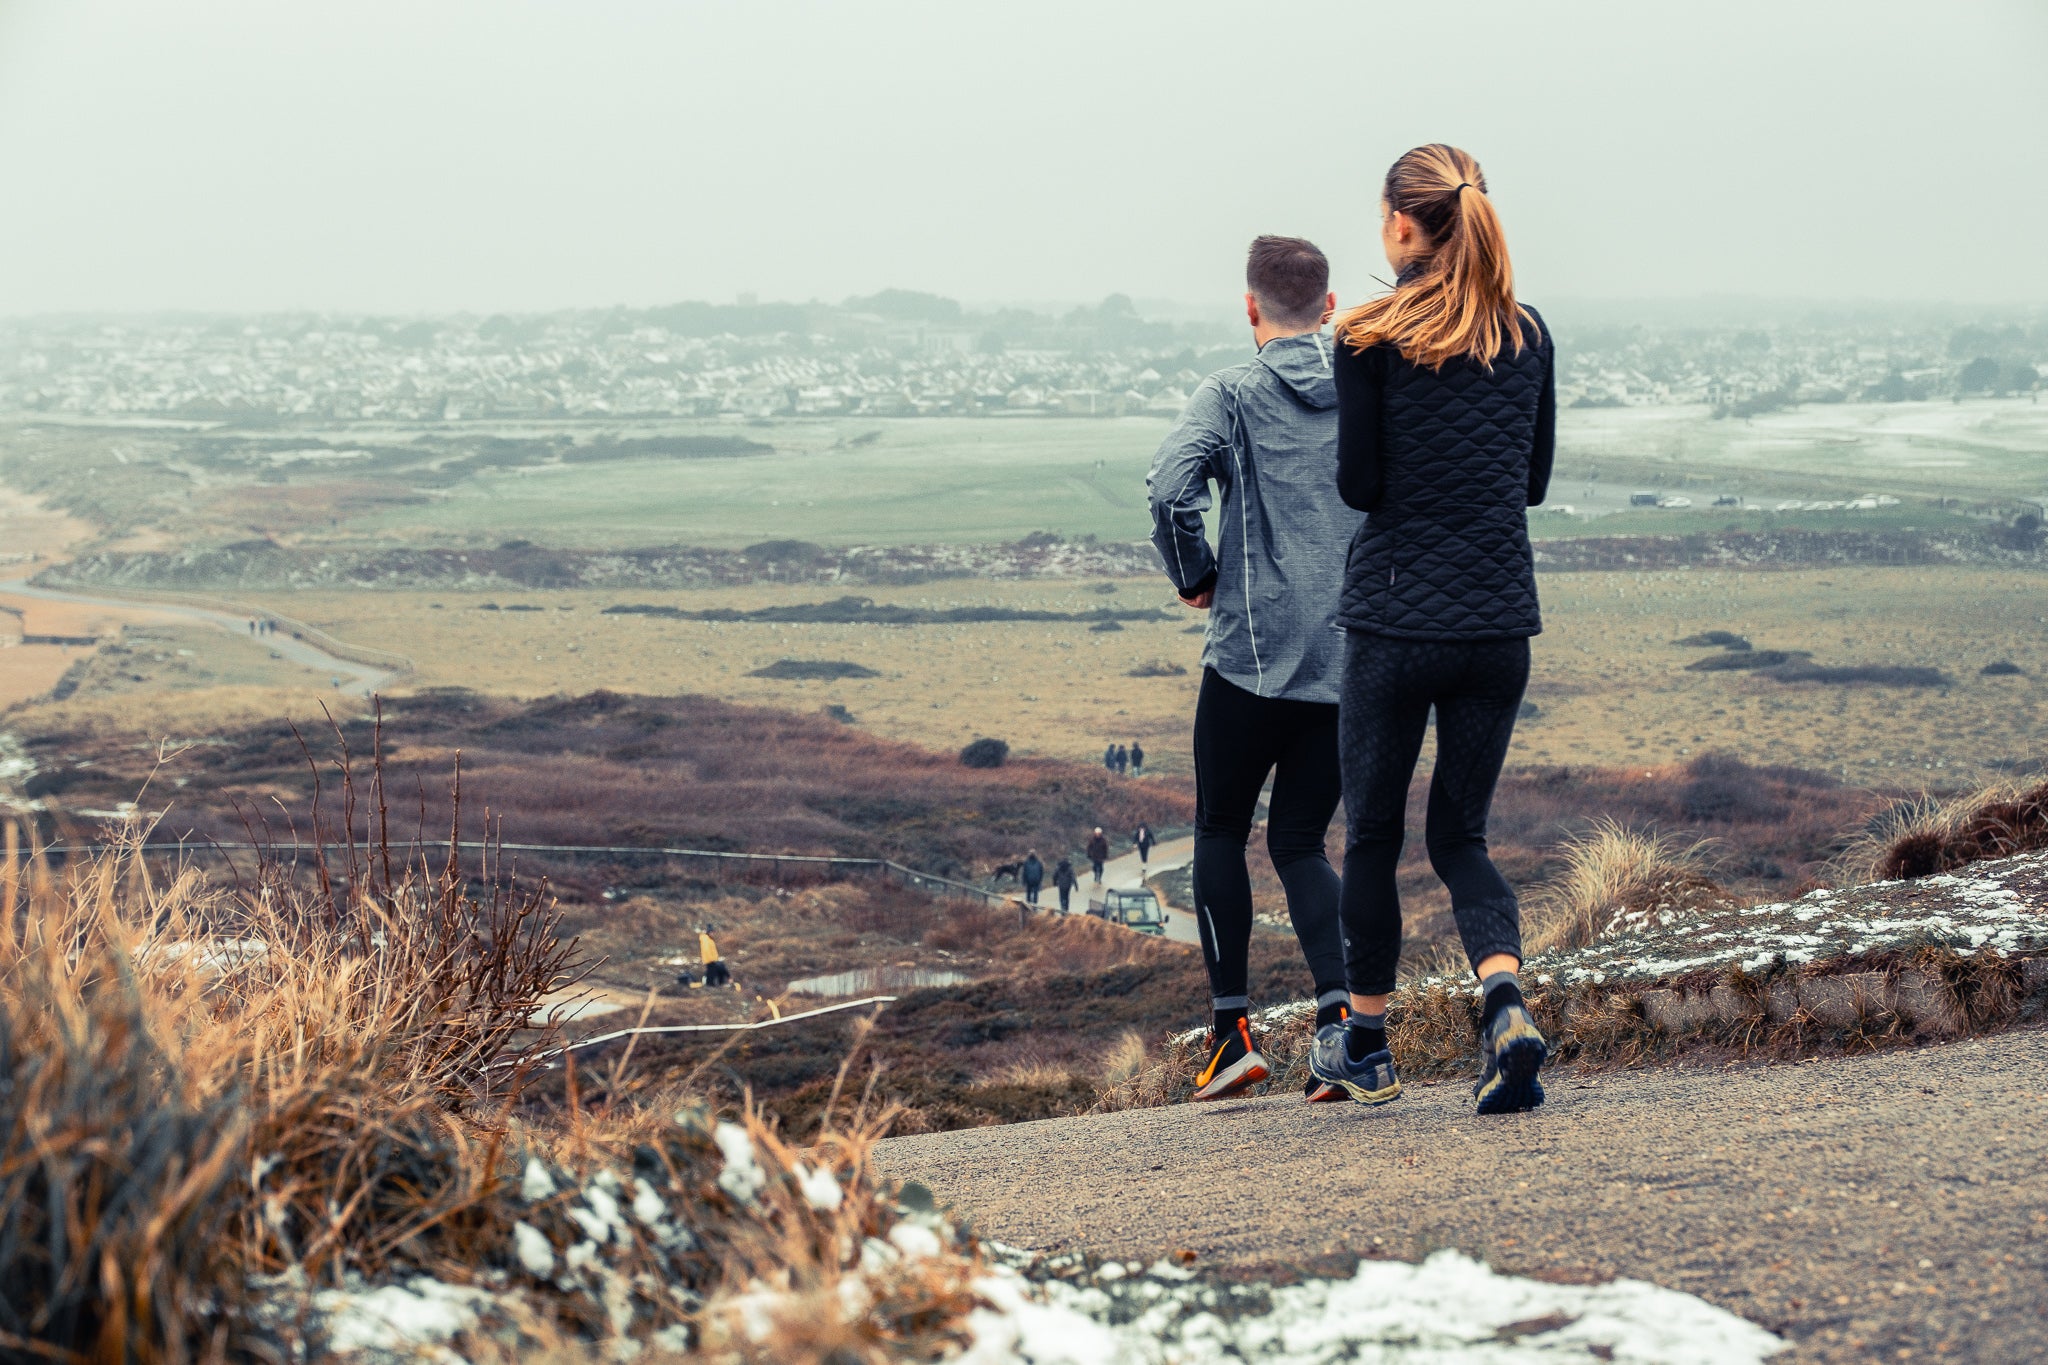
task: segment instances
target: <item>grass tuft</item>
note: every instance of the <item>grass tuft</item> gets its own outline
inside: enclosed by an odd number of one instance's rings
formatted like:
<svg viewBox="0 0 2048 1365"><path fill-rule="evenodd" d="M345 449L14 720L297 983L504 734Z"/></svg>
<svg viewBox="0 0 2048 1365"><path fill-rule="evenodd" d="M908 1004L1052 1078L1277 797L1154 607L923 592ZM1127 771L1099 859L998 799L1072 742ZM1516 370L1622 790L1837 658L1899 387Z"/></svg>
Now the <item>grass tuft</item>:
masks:
<svg viewBox="0 0 2048 1365"><path fill-rule="evenodd" d="M1907 880L1953 870L1973 862L2011 856L2048 847L2048 782L2005 779L1955 797L1926 796L1899 804L1872 820L1837 861L1840 872L1851 883L1874 880Z"/></svg>
<svg viewBox="0 0 2048 1365"><path fill-rule="evenodd" d="M1566 865L1561 873L1536 889L1527 901L1525 945L1528 956L1569 951L1589 945L1624 916L1725 898L1729 894L1707 874L1709 846L1704 840L1688 844L1673 837L1630 829L1604 818L1587 833L1567 840L1561 850Z"/></svg>

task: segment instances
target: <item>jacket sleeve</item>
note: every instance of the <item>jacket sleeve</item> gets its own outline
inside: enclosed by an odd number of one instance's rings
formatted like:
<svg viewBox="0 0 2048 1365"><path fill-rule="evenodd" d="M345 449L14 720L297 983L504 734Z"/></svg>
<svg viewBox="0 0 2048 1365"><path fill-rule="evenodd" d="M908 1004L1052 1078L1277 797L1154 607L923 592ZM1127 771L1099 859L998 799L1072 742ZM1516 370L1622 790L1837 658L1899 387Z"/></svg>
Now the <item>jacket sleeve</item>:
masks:
<svg viewBox="0 0 2048 1365"><path fill-rule="evenodd" d="M1537 324L1542 355L1542 385L1539 395L1529 473L1528 506L1538 506L1544 502L1554 466L1557 418L1554 340L1539 318Z"/></svg>
<svg viewBox="0 0 2048 1365"><path fill-rule="evenodd" d="M1385 480L1382 436L1385 378L1384 349L1374 346L1361 354L1340 343L1335 348L1333 372L1338 402L1338 492L1348 507L1368 513L1377 510L1384 494Z"/></svg>
<svg viewBox="0 0 2048 1365"><path fill-rule="evenodd" d="M1198 386L1182 414L1156 453L1147 481L1153 524L1152 540L1178 593L1192 597L1214 585L1218 563L1205 535L1202 514L1212 506L1209 482L1223 483L1227 477L1227 453L1230 437L1228 404L1220 384L1211 379Z"/></svg>

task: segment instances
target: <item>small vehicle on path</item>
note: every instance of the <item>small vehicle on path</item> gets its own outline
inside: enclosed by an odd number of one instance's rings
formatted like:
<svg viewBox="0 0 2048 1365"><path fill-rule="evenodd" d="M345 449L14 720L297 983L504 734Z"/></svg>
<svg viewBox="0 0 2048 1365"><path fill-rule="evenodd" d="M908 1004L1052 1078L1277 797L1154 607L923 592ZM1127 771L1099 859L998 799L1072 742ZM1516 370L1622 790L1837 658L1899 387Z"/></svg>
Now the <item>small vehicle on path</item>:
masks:
<svg viewBox="0 0 2048 1365"><path fill-rule="evenodd" d="M1155 893L1150 888L1112 889L1105 892L1101 912L1104 919L1142 934L1164 936L1166 929L1166 912Z"/></svg>

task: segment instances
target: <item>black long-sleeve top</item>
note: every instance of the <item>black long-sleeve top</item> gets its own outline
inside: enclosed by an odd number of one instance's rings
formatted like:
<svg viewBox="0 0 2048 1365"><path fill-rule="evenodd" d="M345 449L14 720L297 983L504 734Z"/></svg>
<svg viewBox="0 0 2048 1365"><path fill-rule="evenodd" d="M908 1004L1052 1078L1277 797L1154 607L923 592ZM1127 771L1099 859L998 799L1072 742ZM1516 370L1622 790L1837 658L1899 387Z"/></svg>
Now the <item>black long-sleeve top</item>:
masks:
<svg viewBox="0 0 2048 1365"><path fill-rule="evenodd" d="M1421 639L1486 639L1533 635L1541 630L1525 510L1544 501L1554 461L1556 432L1554 350L1548 330L1530 309L1521 351L1503 351L1489 367L1460 357L1435 370L1413 364L1388 344L1355 351L1339 342L1332 362L1338 403L1338 492L1345 503L1370 515L1353 542L1338 623L1348 629Z"/></svg>

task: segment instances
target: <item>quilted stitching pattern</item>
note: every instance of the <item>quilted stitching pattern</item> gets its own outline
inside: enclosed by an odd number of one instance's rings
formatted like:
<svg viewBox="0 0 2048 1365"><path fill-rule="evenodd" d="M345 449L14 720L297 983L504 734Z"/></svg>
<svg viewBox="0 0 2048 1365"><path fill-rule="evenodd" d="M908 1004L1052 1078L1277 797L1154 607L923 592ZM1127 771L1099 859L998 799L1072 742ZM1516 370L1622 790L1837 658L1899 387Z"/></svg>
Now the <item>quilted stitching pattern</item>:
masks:
<svg viewBox="0 0 2048 1365"><path fill-rule="evenodd" d="M1436 372L1393 357L1388 366L1384 413L1385 499L1354 538L1338 620L1347 629L1414 639L1496 639L1536 635L1541 625L1526 519L1529 468L1549 337L1546 331L1537 345L1497 359L1490 372L1472 361L1452 361Z"/></svg>

